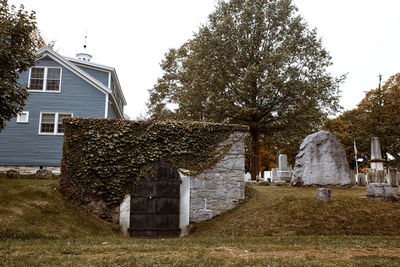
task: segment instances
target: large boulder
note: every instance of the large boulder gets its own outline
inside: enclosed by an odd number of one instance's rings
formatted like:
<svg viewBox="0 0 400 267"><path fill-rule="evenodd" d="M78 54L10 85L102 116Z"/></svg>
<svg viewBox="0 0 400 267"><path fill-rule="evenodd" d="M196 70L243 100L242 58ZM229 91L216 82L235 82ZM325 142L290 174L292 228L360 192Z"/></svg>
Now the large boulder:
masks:
<svg viewBox="0 0 400 267"><path fill-rule="evenodd" d="M351 186L352 182L350 176L350 171L345 152L343 148L334 135L326 131L320 131L306 137L300 146L300 151L296 157L295 166L291 181L292 186L311 186L315 185L322 186Z"/></svg>

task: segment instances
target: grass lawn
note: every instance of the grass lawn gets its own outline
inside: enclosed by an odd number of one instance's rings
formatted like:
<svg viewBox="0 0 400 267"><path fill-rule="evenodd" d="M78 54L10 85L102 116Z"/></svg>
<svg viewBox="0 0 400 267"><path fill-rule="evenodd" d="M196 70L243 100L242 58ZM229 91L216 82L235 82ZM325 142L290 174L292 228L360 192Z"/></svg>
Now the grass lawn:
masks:
<svg viewBox="0 0 400 267"><path fill-rule="evenodd" d="M400 266L400 203L386 203L365 199L365 187L356 187L349 189L333 188L333 203L324 203L315 201L315 188L269 187L247 187L247 200L243 205L208 222L195 225L196 231L188 237L173 239L143 239L123 237L113 232L110 225L87 215L73 206L65 203L58 189L58 181L34 180L14 180L0 179L0 266L159 266L327 266Z"/></svg>

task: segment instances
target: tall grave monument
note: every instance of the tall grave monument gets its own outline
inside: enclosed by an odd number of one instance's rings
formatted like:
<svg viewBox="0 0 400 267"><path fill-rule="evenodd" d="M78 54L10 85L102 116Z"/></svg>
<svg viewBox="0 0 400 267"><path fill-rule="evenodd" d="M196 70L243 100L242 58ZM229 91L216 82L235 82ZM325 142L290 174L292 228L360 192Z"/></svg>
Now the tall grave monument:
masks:
<svg viewBox="0 0 400 267"><path fill-rule="evenodd" d="M287 155L285 154L279 154L278 159L278 164L279 168L278 169L278 176L281 181L290 182L292 174L290 169L287 165Z"/></svg>
<svg viewBox="0 0 400 267"><path fill-rule="evenodd" d="M384 161L382 158L381 151L380 142L378 137L373 137L371 141L371 162L370 177L371 177L368 182L373 181L371 182L377 183L381 183L385 182L385 175L383 163Z"/></svg>

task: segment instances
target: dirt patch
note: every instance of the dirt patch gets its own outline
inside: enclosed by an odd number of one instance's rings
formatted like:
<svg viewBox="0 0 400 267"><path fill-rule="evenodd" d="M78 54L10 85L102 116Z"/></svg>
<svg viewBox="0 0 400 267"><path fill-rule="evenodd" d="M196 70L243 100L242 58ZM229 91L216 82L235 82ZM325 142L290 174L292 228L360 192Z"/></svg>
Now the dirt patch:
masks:
<svg viewBox="0 0 400 267"><path fill-rule="evenodd" d="M209 251L210 255L221 256L230 256L242 258L255 258L266 258L270 257L279 258L290 258L307 259L311 258L320 259L333 259L331 258L349 259L354 256L383 256L396 257L400 258L400 248L383 249L379 248L351 248L337 251L319 250L312 249L291 251L289 250L278 250L272 251L254 252L246 250L233 247L218 247L216 248L210 248Z"/></svg>

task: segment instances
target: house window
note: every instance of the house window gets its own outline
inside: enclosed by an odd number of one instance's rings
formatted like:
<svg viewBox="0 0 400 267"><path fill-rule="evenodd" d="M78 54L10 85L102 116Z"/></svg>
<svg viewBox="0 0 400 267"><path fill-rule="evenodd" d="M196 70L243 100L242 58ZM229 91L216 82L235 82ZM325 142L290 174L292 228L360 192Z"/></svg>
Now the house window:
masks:
<svg viewBox="0 0 400 267"><path fill-rule="evenodd" d="M63 119L72 117L72 113L60 113L57 112L53 113L41 113L40 120L39 134L54 135L62 135L64 132L63 123Z"/></svg>
<svg viewBox="0 0 400 267"><path fill-rule="evenodd" d="M44 68L32 68L31 70L30 85L31 86L29 86L31 90L43 90L44 80Z"/></svg>
<svg viewBox="0 0 400 267"><path fill-rule="evenodd" d="M64 133L63 123L63 119L68 118L69 118L73 115L69 114L59 114L58 117L58 122L57 133L62 134L60 133Z"/></svg>
<svg viewBox="0 0 400 267"><path fill-rule="evenodd" d="M62 69L53 67L34 67L30 69L29 88L32 91L56 92L60 92L61 84L61 75Z"/></svg>
<svg viewBox="0 0 400 267"><path fill-rule="evenodd" d="M59 68L48 68L47 74L46 89L48 91L59 91L60 89L60 79L61 69Z"/></svg>
<svg viewBox="0 0 400 267"><path fill-rule="evenodd" d="M17 115L17 119L16 122L19 123L28 123L29 119L29 111L22 111L21 113Z"/></svg>

